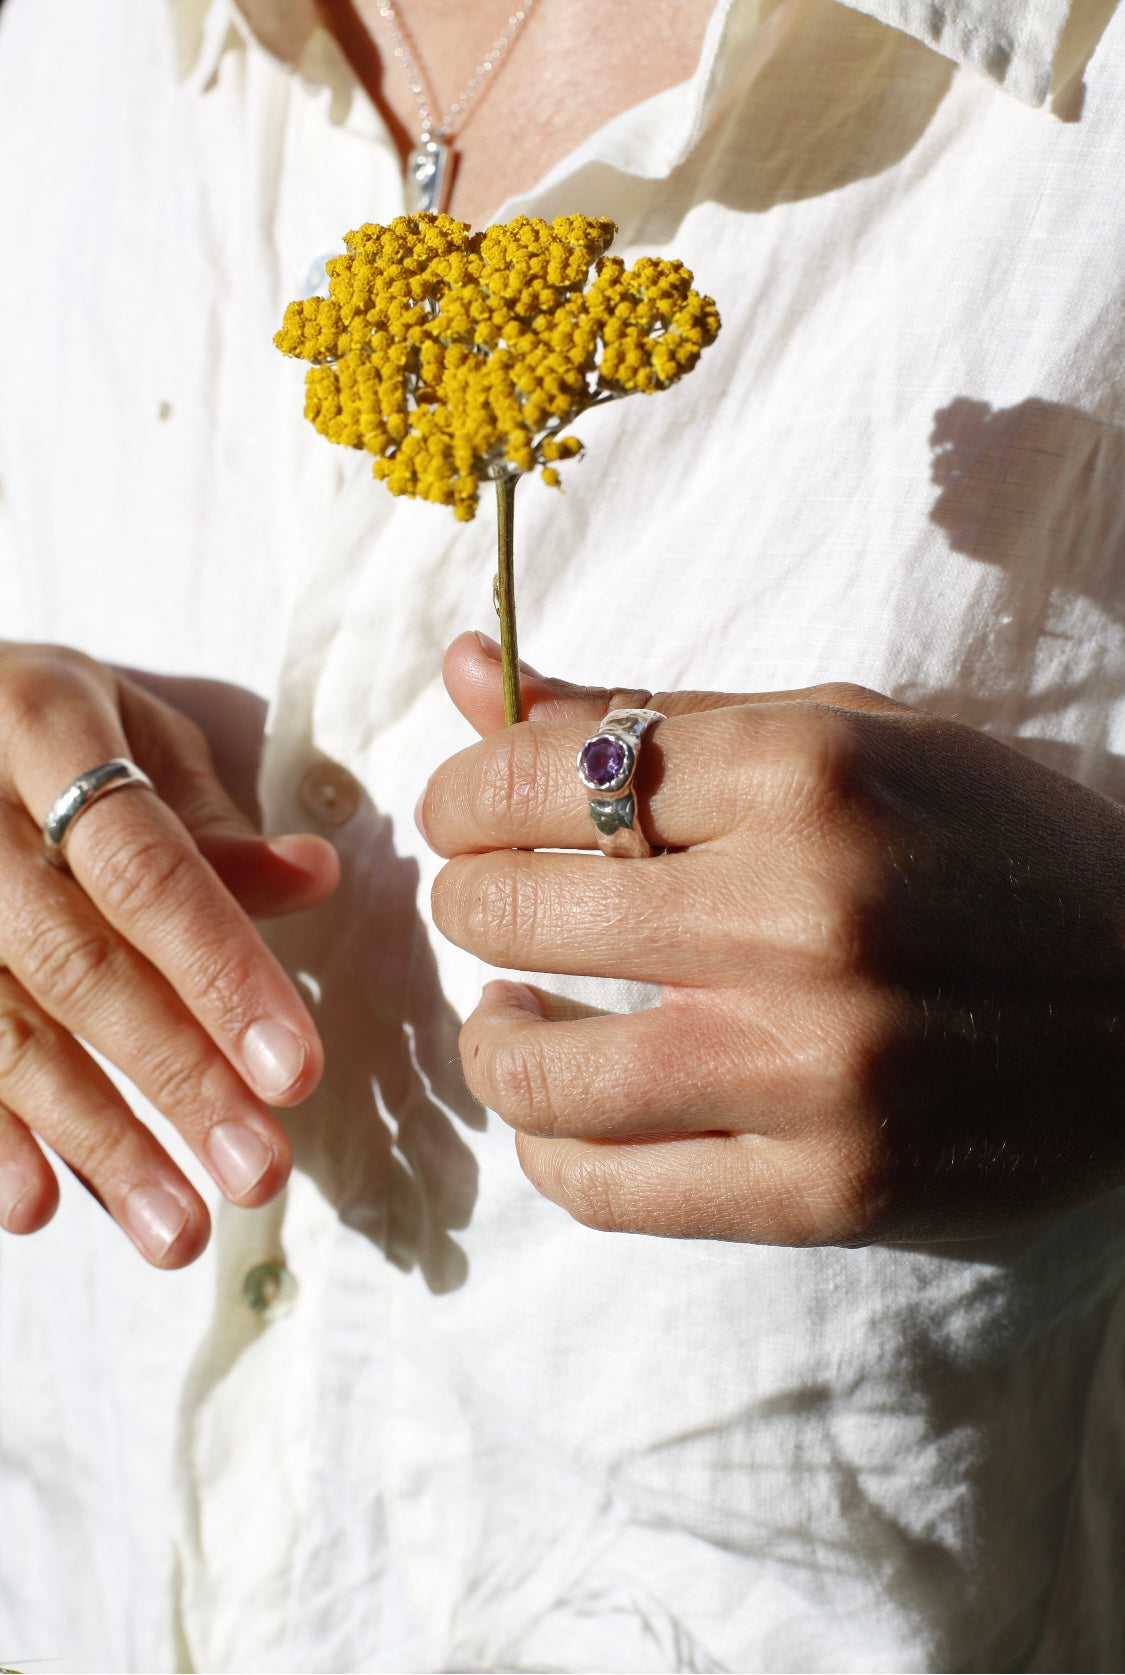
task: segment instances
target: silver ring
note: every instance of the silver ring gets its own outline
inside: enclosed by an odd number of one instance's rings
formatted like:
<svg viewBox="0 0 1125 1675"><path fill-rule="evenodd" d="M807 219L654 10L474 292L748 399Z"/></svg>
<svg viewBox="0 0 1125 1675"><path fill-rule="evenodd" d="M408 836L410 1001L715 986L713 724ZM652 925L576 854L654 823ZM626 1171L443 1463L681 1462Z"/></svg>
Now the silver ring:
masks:
<svg viewBox="0 0 1125 1675"><path fill-rule="evenodd" d="M99 765L77 777L53 802L43 822L42 829L45 857L52 865L60 869L66 867L64 846L75 821L93 804L110 793L132 787L155 790L152 781L136 764L126 758L116 758Z"/></svg>
<svg viewBox="0 0 1125 1675"><path fill-rule="evenodd" d="M655 853L641 827L633 785L644 733L654 722L665 719L662 713L651 709L621 709L607 713L596 732L582 744L577 757L578 774L589 801L589 810L597 842L603 853L616 858L644 858Z"/></svg>

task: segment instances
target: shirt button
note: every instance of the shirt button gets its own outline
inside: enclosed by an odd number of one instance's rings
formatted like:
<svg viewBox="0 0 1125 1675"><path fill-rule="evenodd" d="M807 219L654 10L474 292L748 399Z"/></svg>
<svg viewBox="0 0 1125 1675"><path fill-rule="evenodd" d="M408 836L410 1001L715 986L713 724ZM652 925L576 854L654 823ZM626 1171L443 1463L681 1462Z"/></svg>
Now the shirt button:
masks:
<svg viewBox="0 0 1125 1675"><path fill-rule="evenodd" d="M272 1261L259 1264L245 1274L242 1287L244 1300L251 1311L267 1322L282 1318L291 1312L296 1302L298 1287L296 1279L283 1265Z"/></svg>
<svg viewBox="0 0 1125 1675"><path fill-rule="evenodd" d="M299 787L299 800L305 811L321 824L328 827L339 827L348 822L356 813L360 802L361 788L357 780L343 766L330 762L319 762L309 769L304 776Z"/></svg>

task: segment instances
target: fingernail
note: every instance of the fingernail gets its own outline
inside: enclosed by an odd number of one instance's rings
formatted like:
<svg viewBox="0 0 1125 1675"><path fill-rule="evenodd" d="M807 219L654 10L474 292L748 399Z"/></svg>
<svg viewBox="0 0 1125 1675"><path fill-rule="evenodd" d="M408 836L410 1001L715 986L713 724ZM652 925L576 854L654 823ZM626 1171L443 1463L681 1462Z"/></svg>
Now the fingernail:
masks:
<svg viewBox="0 0 1125 1675"><path fill-rule="evenodd" d="M17 1209L32 1189L34 1182L28 1171L20 1163L9 1162L0 1164L0 1222L9 1225Z"/></svg>
<svg viewBox="0 0 1125 1675"><path fill-rule="evenodd" d="M207 1139L207 1149L211 1165L225 1193L235 1199L245 1196L262 1178L273 1159L272 1151L255 1131L242 1124L227 1121L212 1129Z"/></svg>
<svg viewBox="0 0 1125 1675"><path fill-rule="evenodd" d="M133 1188L124 1202L124 1217L136 1241L147 1256L158 1261L166 1254L188 1221L189 1211L184 1202L167 1189L156 1185Z"/></svg>
<svg viewBox="0 0 1125 1675"><path fill-rule="evenodd" d="M414 809L414 822L421 835L428 840L428 836L424 822L423 813L426 794L425 788L418 799Z"/></svg>
<svg viewBox="0 0 1125 1675"><path fill-rule="evenodd" d="M263 840L267 849L287 864L302 871L322 871L325 852L333 853L333 847L324 836L298 832L281 835Z"/></svg>
<svg viewBox="0 0 1125 1675"><path fill-rule="evenodd" d="M243 1060L253 1087L266 1099L283 1096L297 1081L303 1069L307 1055L304 1043L287 1027L274 1021L262 1020L251 1026L244 1034L241 1045Z"/></svg>
<svg viewBox="0 0 1125 1675"><path fill-rule="evenodd" d="M309 838L308 834L291 834L257 841L264 844L267 850L287 865L301 871L313 870L308 864Z"/></svg>
<svg viewBox="0 0 1125 1675"><path fill-rule="evenodd" d="M502 649L500 644L482 631L474 631L480 645L483 654L492 661L499 663L502 659ZM523 673L540 679L544 678L539 671L521 659L518 666Z"/></svg>

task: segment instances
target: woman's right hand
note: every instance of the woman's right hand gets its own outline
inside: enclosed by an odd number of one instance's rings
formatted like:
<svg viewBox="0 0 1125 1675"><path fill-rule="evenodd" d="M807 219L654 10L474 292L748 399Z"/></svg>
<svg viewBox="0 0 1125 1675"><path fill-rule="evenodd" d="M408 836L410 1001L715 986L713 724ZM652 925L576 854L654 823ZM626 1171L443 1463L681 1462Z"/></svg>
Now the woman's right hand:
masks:
<svg viewBox="0 0 1125 1675"><path fill-rule="evenodd" d="M216 778L206 737L192 721L114 671L70 649L0 644L0 1224L13 1233L34 1232L51 1219L59 1188L40 1141L71 1167L153 1265L175 1269L195 1259L207 1241L210 1217L199 1195L81 1043L87 1043L128 1077L186 1140L229 1200L242 1206L261 1206L283 1187L290 1165L289 1141L269 1106L291 1106L310 1094L322 1070L322 1049L304 1004L249 919L308 907L332 892L339 874L335 852L321 838L302 835L265 842ZM80 813L67 839L68 872L47 863L40 825L58 794L82 773L114 757L132 758L156 787L113 794Z"/></svg>

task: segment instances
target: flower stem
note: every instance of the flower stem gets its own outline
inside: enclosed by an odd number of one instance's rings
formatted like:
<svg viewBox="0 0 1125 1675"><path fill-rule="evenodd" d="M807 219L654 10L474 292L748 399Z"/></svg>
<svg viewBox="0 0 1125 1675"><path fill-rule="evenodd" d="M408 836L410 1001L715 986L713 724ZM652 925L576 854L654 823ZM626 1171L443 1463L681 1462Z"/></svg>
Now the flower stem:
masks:
<svg viewBox="0 0 1125 1675"><path fill-rule="evenodd" d="M514 502L518 472L504 472L496 476L498 556L497 607L499 616L503 689L506 725L511 725L522 719L515 602L514 563Z"/></svg>

